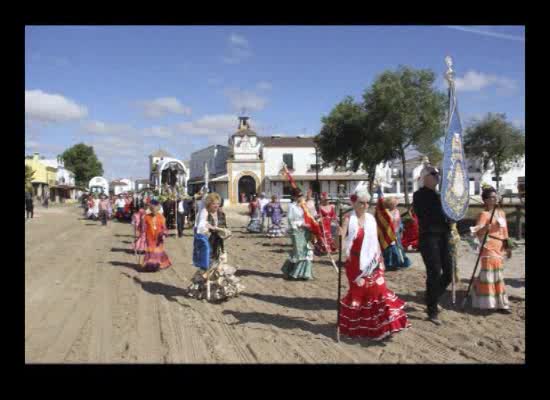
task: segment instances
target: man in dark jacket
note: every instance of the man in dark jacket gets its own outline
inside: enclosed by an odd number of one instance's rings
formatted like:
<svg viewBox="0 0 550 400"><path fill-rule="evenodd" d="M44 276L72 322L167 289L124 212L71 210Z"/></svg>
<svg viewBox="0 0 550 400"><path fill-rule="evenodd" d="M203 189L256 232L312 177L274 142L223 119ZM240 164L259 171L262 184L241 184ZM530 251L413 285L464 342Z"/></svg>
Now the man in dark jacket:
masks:
<svg viewBox="0 0 550 400"><path fill-rule="evenodd" d="M419 249L426 267L427 275L427 281L426 298L428 319L437 325L442 325L438 317L438 300L445 292L452 280L453 250L450 242L451 234L450 223L444 213L441 202L441 196L436 190L439 180L439 171L431 166L426 166L421 172L422 187L413 194L413 206L419 222Z"/></svg>
<svg viewBox="0 0 550 400"><path fill-rule="evenodd" d="M34 210L33 197L31 192L26 192L25 195L26 216L27 220L28 219L30 214L30 218L33 218Z"/></svg>

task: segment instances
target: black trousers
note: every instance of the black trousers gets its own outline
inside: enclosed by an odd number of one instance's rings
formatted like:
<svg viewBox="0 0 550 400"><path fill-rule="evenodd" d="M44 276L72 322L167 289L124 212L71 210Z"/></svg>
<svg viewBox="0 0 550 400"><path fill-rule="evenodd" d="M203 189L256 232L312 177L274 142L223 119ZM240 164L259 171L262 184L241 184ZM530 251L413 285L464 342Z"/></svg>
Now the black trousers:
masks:
<svg viewBox="0 0 550 400"><path fill-rule="evenodd" d="M183 235L184 225L184 218L185 214L178 212L177 215L177 223L178 237L180 237Z"/></svg>
<svg viewBox="0 0 550 400"><path fill-rule="evenodd" d="M429 233L420 235L419 240L419 249L426 267L427 276L426 285L426 302L429 315L437 315L437 307L439 298L444 294L447 288L452 281L453 265L453 250L452 246L449 242L450 238L450 233Z"/></svg>
<svg viewBox="0 0 550 400"><path fill-rule="evenodd" d="M107 211L103 211L103 210L99 212L100 218L102 225L107 225Z"/></svg>
<svg viewBox="0 0 550 400"><path fill-rule="evenodd" d="M30 215L30 218L34 218L33 217L34 212L33 209L27 209L26 211L27 219L28 219Z"/></svg>

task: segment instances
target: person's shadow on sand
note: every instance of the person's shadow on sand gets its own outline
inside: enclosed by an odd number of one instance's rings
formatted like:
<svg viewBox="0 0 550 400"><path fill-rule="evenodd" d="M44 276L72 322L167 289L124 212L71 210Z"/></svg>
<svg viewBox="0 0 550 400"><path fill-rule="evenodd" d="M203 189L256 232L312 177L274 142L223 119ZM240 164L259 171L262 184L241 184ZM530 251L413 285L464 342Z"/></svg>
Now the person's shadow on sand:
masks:
<svg viewBox="0 0 550 400"><path fill-rule="evenodd" d="M111 248L111 252L123 252L129 254L134 254L134 251L126 248Z"/></svg>
<svg viewBox="0 0 550 400"><path fill-rule="evenodd" d="M167 300L173 302L177 302L181 305L185 307L189 307L188 305L178 302L177 297L185 297L187 294L187 290L183 288L177 287L172 285L168 285L160 282L151 282L143 281L138 277L134 276L132 278L134 282L138 285L140 285L143 290L151 294L156 295L160 295L164 296Z"/></svg>
<svg viewBox="0 0 550 400"><path fill-rule="evenodd" d="M525 286L525 279L517 278L505 278L504 280L505 284L510 286L514 288L524 288Z"/></svg>
<svg viewBox="0 0 550 400"><path fill-rule="evenodd" d="M239 322L230 323L229 325L245 324L256 323L266 325L270 325L282 329L289 330L300 329L306 332L309 332L315 335L320 335L334 340L335 336L334 331L335 333L334 325L330 324L313 324L302 319L275 314L271 314L256 312L241 312L228 310L224 310L221 314L234 316Z"/></svg>
<svg viewBox="0 0 550 400"><path fill-rule="evenodd" d="M236 273L236 276L240 277L253 276L257 276L267 278L280 278L282 279L284 275L281 272L280 274L260 271L248 270L238 269Z"/></svg>
<svg viewBox="0 0 550 400"><path fill-rule="evenodd" d="M450 287L439 299L438 305L445 310L468 314L474 316L486 316L492 313L488 310L477 309L471 307L471 295L463 311L462 305L466 295L466 289L460 290L456 290L456 301L454 306L452 303ZM399 298L408 304L415 303L421 307L424 317L426 314L425 291L417 291L414 295L408 294L398 294ZM424 319L412 316L410 319Z"/></svg>
<svg viewBox="0 0 550 400"><path fill-rule="evenodd" d="M311 311L322 310L334 310L336 307L336 299L320 298L288 297L255 293L245 293L247 292L241 294L241 296L279 305L286 308L292 308Z"/></svg>
<svg viewBox="0 0 550 400"><path fill-rule="evenodd" d="M276 315L257 312L241 312L229 310L223 310L222 314L231 316L239 321L228 324L230 325L250 324L254 323L273 326L285 330L292 330L299 329L306 332L326 338L336 343L336 324L314 324L303 319L299 318L285 316L276 314ZM364 338L351 338L341 335L341 342L349 344L359 344L365 347L380 346L385 348L388 339L384 341L370 341Z"/></svg>
<svg viewBox="0 0 550 400"><path fill-rule="evenodd" d="M136 263L132 263L116 261L110 261L109 263L114 266L119 266L129 268L138 271L137 265Z"/></svg>

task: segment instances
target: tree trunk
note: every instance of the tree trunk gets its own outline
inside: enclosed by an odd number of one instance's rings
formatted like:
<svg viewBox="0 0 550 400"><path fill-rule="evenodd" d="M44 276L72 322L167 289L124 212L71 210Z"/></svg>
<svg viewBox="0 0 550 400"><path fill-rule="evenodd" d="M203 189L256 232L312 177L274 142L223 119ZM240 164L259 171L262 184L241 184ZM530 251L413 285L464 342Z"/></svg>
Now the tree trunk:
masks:
<svg viewBox="0 0 550 400"><path fill-rule="evenodd" d="M403 176L402 176L404 195L405 193L405 204L407 208L409 206L408 187L408 183L406 166L405 153L404 151L401 151L402 170Z"/></svg>
<svg viewBox="0 0 550 400"><path fill-rule="evenodd" d="M368 184L368 188L370 196L370 200L369 203L372 207L373 201L373 193L374 179L374 175L370 174L369 175Z"/></svg>
<svg viewBox="0 0 550 400"><path fill-rule="evenodd" d="M500 170L499 168L495 168L496 186L497 193L501 193L499 192L500 180Z"/></svg>

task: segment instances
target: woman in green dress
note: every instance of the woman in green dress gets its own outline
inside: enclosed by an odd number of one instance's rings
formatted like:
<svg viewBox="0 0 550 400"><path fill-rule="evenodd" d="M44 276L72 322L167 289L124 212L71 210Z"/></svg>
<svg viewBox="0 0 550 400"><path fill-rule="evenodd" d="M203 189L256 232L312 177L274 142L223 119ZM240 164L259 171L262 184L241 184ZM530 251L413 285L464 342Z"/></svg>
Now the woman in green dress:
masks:
<svg viewBox="0 0 550 400"><path fill-rule="evenodd" d="M294 199L294 203L289 205L288 214L289 229L288 232L292 241L293 248L288 258L282 268L285 279L292 280L308 280L313 278L312 273L313 247L312 240L313 236L311 232L310 227L304 220L304 215L305 199L301 191L295 190L293 194Z"/></svg>

